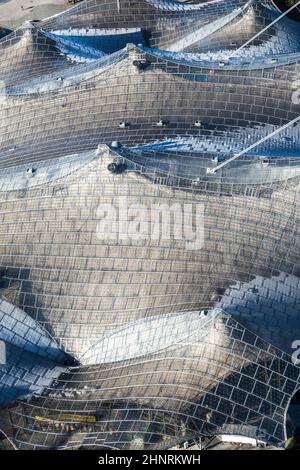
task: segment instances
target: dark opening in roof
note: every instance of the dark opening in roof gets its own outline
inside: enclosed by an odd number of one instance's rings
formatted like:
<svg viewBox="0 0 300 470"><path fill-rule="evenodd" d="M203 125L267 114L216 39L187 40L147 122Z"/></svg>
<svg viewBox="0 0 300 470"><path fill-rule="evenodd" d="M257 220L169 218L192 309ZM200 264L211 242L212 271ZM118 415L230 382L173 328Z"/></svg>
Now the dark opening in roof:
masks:
<svg viewBox="0 0 300 470"><path fill-rule="evenodd" d="M287 11L290 8L298 2L298 0L273 0L277 7L283 12ZM287 15L287 16L292 19L298 21L300 21L300 5L296 7Z"/></svg>

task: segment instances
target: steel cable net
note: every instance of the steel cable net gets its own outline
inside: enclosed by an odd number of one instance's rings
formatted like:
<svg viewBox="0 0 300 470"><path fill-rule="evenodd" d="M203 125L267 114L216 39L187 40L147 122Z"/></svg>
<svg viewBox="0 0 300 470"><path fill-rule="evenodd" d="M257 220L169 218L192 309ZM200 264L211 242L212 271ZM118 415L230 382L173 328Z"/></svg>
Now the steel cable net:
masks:
<svg viewBox="0 0 300 470"><path fill-rule="evenodd" d="M28 23L0 39L0 221L0 262L1 266L0 339L6 343L6 364L0 366L0 428L15 447L23 449L72 448L164 448L220 433L240 434L278 445L288 434L288 406L299 387L299 367L292 362L293 341L299 339L299 184L300 44L299 25L281 14L271 1L221 1L185 3L164 0L122 1L85 1L61 14L40 22ZM140 213L138 228L127 221L125 208ZM100 223L106 208L117 215L109 227ZM180 236L184 220L191 220L191 232L197 239ZM161 237L159 221L163 212L169 211L165 234Z"/></svg>

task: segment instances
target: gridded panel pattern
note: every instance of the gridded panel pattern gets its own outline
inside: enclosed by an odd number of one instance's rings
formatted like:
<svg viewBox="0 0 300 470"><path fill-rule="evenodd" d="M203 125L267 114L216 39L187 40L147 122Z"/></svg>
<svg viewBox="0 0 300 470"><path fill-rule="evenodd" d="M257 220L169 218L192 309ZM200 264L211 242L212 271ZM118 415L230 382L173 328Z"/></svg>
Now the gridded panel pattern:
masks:
<svg viewBox="0 0 300 470"><path fill-rule="evenodd" d="M244 48L238 48L281 15L272 2L234 0L186 3L169 0L86 0L70 10L38 24L28 24L0 40L0 278L0 336L7 344L7 363L0 368L1 399L0 426L19 449L74 448L165 448L184 441L221 432L239 433L277 444L286 437L286 418L289 402L299 387L300 368L291 363L292 343L299 331L299 124L300 104L296 97L300 67L300 37L298 24L284 17ZM129 203L144 208L140 226L147 226L149 208L155 207L155 216L167 208L188 206L190 219L195 223L191 207L200 207L203 214L204 243L197 249L187 249L187 240L174 237L133 237L134 229L123 239L116 225L99 229L101 207L114 207L125 199ZM100 46L103 35L129 35L138 32L143 41L104 56ZM227 160L251 146L247 153L233 162ZM182 221L174 216L174 231L182 227ZM207 175L222 162L226 165L215 174Z"/></svg>
<svg viewBox="0 0 300 470"><path fill-rule="evenodd" d="M205 308L220 300L225 290L238 282L248 282L256 276L278 276L281 271L294 276L299 276L299 246L294 235L298 229L298 179L284 180L279 184L221 184L199 179L196 186L179 186L182 180L171 174L155 174L145 158L143 167L104 147L95 154L77 161L73 172L66 174L61 164L61 178L55 173L56 163L45 162L47 171L54 179L38 184L45 173L43 166L39 165L30 181L31 188L26 187L28 178L24 177L24 187L17 190L1 192L1 264L4 269L2 280L2 291L11 301L41 323L66 349L80 355L103 335L112 331L117 327L142 318L164 313ZM121 197L126 197L129 204L143 204L150 210L152 204L170 207L174 204L200 204L204 211L204 247L200 250L186 250L186 240L162 239L120 240L117 232L114 239L100 239L97 235L98 218L96 209L103 204L117 204ZM108 169L108 165L123 157L125 169L122 174L113 175ZM294 303L297 298L294 291L286 288L286 302ZM294 327L293 323L286 325L287 337ZM268 315L270 329L275 316ZM274 288L270 301L276 299ZM263 289L258 295L258 299L264 296Z"/></svg>
<svg viewBox="0 0 300 470"><path fill-rule="evenodd" d="M274 443L282 441L284 437L285 409L292 395L299 386L300 369L292 365L288 356L255 335L221 311L211 311L203 323L203 327L193 328L193 332L183 340L154 353L119 362L72 369L61 375L57 381L39 397L34 397L27 403L19 403L9 410L12 432L10 437L20 449L64 448L164 448L200 435L209 435L244 427L244 435L255 435ZM145 321L145 327L151 328L151 322ZM194 317L191 322L196 326Z"/></svg>
<svg viewBox="0 0 300 470"><path fill-rule="evenodd" d="M230 0L225 2L218 0L195 5L190 5L175 1L174 2L139 0L88 0L53 19L44 22L43 26L47 29L54 31L65 31L69 29L96 28L107 29L140 27L145 33L152 47L167 48L173 42L177 41L179 37L183 38L187 33L196 33L202 26L212 24L209 29L211 33L219 26L218 22L213 23L221 17L226 17L234 11L239 12L241 8L246 2L242 0Z"/></svg>
<svg viewBox="0 0 300 470"><path fill-rule="evenodd" d="M20 397L25 397L33 392L37 393L41 393L45 387L51 384L54 378L58 377L64 369L67 364L74 364L74 360L61 350L55 341L43 327L27 314L23 311L3 299L0 299L0 340L4 341L5 345L5 363L0 365L0 408Z"/></svg>
<svg viewBox="0 0 300 470"><path fill-rule="evenodd" d="M63 70L72 64L63 55L55 42L47 37L36 27L33 24L27 23L17 30L6 36L0 41L1 65L0 80L14 83L23 81L35 77L40 77L44 74L49 73L52 69L59 70Z"/></svg>
<svg viewBox="0 0 300 470"><path fill-rule="evenodd" d="M166 56L130 48L127 57L117 55L109 66L106 62L98 71L90 66L86 72L82 68L81 83L77 74L62 81L31 83L27 82L21 87L8 87L0 105L1 167L74 153L79 151L95 149L100 142L109 143L116 139L127 145L171 139L177 141L180 137L196 139L202 149L209 148L212 152L235 152L235 147L244 148L260 139L275 129L287 123L299 115L300 105L293 102L294 84L299 76L299 64L294 57L289 59L290 63L256 70L232 70L230 65L227 70L215 68L208 69L190 63L180 62ZM264 156L266 151L276 153L282 152L284 156L299 155L299 126L292 127L260 149ZM149 60L149 69L140 73L134 64L137 60ZM202 128L195 127L195 121L203 122ZM120 122L128 123L127 128L119 128ZM157 126L159 121L166 122L165 126Z"/></svg>

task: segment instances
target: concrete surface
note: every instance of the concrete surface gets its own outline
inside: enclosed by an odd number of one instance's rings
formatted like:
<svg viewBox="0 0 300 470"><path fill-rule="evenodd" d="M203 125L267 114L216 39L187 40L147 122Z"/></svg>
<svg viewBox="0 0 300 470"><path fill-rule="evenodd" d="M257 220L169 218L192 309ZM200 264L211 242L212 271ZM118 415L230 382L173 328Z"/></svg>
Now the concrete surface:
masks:
<svg viewBox="0 0 300 470"><path fill-rule="evenodd" d="M6 26L10 28L15 28L27 20L42 19L51 16L71 7L67 0L0 0L0 25Z"/></svg>

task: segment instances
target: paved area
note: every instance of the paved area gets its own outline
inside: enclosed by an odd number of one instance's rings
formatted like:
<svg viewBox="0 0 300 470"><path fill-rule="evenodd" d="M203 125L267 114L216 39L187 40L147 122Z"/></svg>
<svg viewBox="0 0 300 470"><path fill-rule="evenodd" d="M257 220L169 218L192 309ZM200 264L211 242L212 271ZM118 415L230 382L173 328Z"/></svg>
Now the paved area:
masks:
<svg viewBox="0 0 300 470"><path fill-rule="evenodd" d="M27 20L36 19L42 19L58 13L71 6L68 2L68 0L0 0L0 24L12 28L16 27Z"/></svg>

